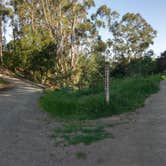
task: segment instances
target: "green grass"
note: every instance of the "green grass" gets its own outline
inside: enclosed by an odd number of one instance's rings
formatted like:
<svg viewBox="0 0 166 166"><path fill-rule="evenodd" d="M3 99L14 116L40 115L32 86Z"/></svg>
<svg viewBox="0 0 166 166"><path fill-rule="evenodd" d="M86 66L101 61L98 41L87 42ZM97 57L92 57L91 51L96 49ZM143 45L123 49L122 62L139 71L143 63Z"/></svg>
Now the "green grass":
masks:
<svg viewBox="0 0 166 166"><path fill-rule="evenodd" d="M77 152L76 154L76 158L80 160L83 160L87 158L87 154L83 152Z"/></svg>
<svg viewBox="0 0 166 166"><path fill-rule="evenodd" d="M161 78L164 80L166 80L166 74L161 75Z"/></svg>
<svg viewBox="0 0 166 166"><path fill-rule="evenodd" d="M0 79L0 84L6 84L8 82L6 81L1 78Z"/></svg>
<svg viewBox="0 0 166 166"><path fill-rule="evenodd" d="M110 95L111 101L109 105L106 105L104 101L104 87L101 85L94 89L86 89L79 91L75 91L67 88L55 91L48 91L41 97L40 102L43 108L55 117L61 119L66 120L65 123L61 123L61 127L55 128L53 135L57 144L70 145L76 145L82 143L88 145L101 140L114 137L107 129L116 125L118 125L129 122L120 122L116 124L90 124L86 121L82 121L85 120L96 119L98 118L111 116L115 114L119 114L133 111L137 108L143 106L146 98L150 95L158 91L161 78L158 74L153 76L145 77L137 77L122 79L111 80L111 93ZM79 153L75 156L80 159L85 157L83 153Z"/></svg>
<svg viewBox="0 0 166 166"><path fill-rule="evenodd" d="M105 130L105 126L103 125L98 125L94 126L82 123L78 123L78 122L76 123L68 123L64 125L60 128L55 129L54 132L53 137L55 137L55 140L57 144L61 143L69 145L76 145L82 143L88 145L93 143L107 138L111 138L113 137L111 133Z"/></svg>
<svg viewBox="0 0 166 166"><path fill-rule="evenodd" d="M131 78L111 80L111 91L110 98L111 100L109 105L106 105L104 101L104 89L102 85L95 89L87 89L79 91L75 91L70 89L65 89L54 91L48 91L41 97L40 102L41 106L48 112L52 115L57 118L68 120L85 120L94 119L111 116L115 114L119 114L133 111L138 108L144 105L145 99L152 94L157 92L159 90L159 86L161 78L159 75L152 75L154 76L143 77L139 76ZM81 138L77 137L77 141ZM86 139L89 140L88 136Z"/></svg>

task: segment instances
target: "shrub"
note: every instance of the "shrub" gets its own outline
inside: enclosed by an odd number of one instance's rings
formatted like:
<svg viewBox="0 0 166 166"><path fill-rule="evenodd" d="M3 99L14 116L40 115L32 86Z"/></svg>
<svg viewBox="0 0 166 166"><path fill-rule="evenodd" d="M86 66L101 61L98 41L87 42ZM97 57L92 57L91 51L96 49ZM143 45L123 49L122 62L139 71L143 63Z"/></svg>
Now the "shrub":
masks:
<svg viewBox="0 0 166 166"><path fill-rule="evenodd" d="M96 91L89 89L79 91L75 91L70 89L66 89L55 91L48 91L42 96L40 101L43 108L54 116L64 119L93 119L110 116L114 114L118 114L126 112L133 111L137 108L143 105L146 98L151 94L156 92L159 88L160 76L156 76L142 77L139 76L131 78L111 80L111 100L109 105L106 105L104 101L104 88L100 88L100 90Z"/></svg>

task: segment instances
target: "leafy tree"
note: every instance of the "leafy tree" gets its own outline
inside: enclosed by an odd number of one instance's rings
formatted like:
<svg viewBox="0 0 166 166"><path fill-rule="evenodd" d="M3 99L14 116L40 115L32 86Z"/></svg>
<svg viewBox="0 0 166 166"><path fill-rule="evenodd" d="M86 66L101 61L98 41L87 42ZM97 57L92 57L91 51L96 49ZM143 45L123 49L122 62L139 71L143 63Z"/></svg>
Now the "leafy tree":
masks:
<svg viewBox="0 0 166 166"><path fill-rule="evenodd" d="M129 61L133 58L137 58L141 57L148 47L152 44L153 44L153 40L156 36L156 34L157 32L153 29L151 25L147 23L147 22L140 14L128 13L124 15L120 21L115 24L114 25L113 29L114 41L114 50L116 58L121 59L127 58Z"/></svg>
<svg viewBox="0 0 166 166"><path fill-rule="evenodd" d="M10 0L10 8L12 11L10 17L11 26L13 30L13 40L8 43L6 55L3 59L7 67L16 73L26 77L29 79L56 87L71 86L77 88L90 87L88 86L95 87L96 83L104 78L104 58L103 54L107 48L114 51L119 56L116 60L120 61L120 57L139 57L148 47L152 42L156 34L152 27L138 14L127 13L119 22L119 14L106 5L100 6L94 14L89 19L88 10L95 5L94 0L31 0ZM108 33L108 40L104 41L99 34L100 29L107 31ZM126 58L122 69L124 73L129 71L125 68L129 62Z"/></svg>
<svg viewBox="0 0 166 166"><path fill-rule="evenodd" d="M106 32L110 32L107 40L104 45L104 41L101 41L101 37L99 35L100 42L102 42L100 47L103 46L103 50L102 51L104 52L106 48L111 48L113 46L113 42L112 37L113 34L111 34L112 32L112 27L113 29L115 22L116 24L116 21L119 17L119 13L116 11L114 11L106 5L101 5L103 6L100 6L97 10L95 14L91 14L93 15L91 17L95 24L98 29L105 29Z"/></svg>
<svg viewBox="0 0 166 166"><path fill-rule="evenodd" d="M115 63L115 68L113 68L112 72L112 76L117 77L133 76L140 75L144 75L144 76L156 73L157 66L156 65L156 61L154 60L149 56L143 56L145 57L136 58L138 59L133 59L129 62L128 63L127 59L116 64Z"/></svg>
<svg viewBox="0 0 166 166"><path fill-rule="evenodd" d="M56 49L48 51L49 52L53 51L55 61L53 65L54 71L51 69L50 75L58 77L64 77L63 82L65 82L69 76L68 80L74 84L78 81L73 75L75 75L78 69L77 68L79 59L79 55L94 41L95 36L97 33L95 26L87 16L87 11L90 7L94 6L94 1L92 0L79 1L75 0L65 0L61 1L47 0L38 1L40 0L24 0L20 1L16 0L11 0L11 4L13 11L14 15L12 18L13 35L14 43L8 45L8 48L11 48L12 56L16 57L15 59L19 59L19 64L14 63L15 65L15 71L19 70L25 73L29 72L28 75L34 74L34 67L32 67L31 60L35 58L34 52L40 52L46 48L50 43L55 45ZM39 63L36 65L40 65Z"/></svg>

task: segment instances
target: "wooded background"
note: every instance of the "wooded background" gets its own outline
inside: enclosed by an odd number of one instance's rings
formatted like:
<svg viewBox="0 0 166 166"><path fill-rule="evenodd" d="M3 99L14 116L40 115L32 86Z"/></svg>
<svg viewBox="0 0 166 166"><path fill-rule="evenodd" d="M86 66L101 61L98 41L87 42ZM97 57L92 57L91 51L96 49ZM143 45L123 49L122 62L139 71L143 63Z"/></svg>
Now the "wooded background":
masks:
<svg viewBox="0 0 166 166"><path fill-rule="evenodd" d="M122 16L121 17L117 10L116 12L106 5L100 6L91 16L88 11L95 6L95 2L91 0L9 0L5 2L0 0L0 48L1 66L9 69L19 75L27 78L36 82L42 83L56 88L67 87L73 87L79 89L95 86L97 82L103 81L104 75L104 68L105 62L104 53L106 49L110 49L112 54L110 58L110 64L111 76L116 77L130 76L140 74L145 75L160 72L166 70L166 53L163 53L162 56L156 59L153 57L154 53L152 50L148 50L157 34L156 30L138 13L127 13ZM7 26L9 23L12 30L12 40L8 43L6 42L5 35L8 31ZM109 32L110 35L106 41L102 39L99 33L101 29Z"/></svg>

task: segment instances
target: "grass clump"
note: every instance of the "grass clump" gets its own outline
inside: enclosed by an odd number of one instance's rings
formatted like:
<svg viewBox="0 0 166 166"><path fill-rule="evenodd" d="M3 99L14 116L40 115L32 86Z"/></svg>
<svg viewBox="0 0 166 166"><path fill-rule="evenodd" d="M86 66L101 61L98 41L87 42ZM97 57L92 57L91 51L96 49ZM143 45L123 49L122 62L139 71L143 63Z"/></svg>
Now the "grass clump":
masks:
<svg viewBox="0 0 166 166"><path fill-rule="evenodd" d="M95 126L85 125L77 123L76 124L72 124L66 123L68 124L64 125L60 128L55 129L54 133L54 137L55 137L57 143L63 142L65 145L67 142L67 145L76 145L82 143L88 145L93 143L107 138L111 138L112 136L112 134L106 131L104 127L105 126Z"/></svg>
<svg viewBox="0 0 166 166"><path fill-rule="evenodd" d="M157 92L159 90L159 86L161 78L159 75L154 75L146 77L140 76L130 78L120 79L115 79L111 80L111 91L110 97L111 101L109 105L106 105L104 101L104 86L101 85L100 88L94 89L85 89L80 91L76 91L71 89L65 89L53 91L48 91L41 97L40 102L43 108L54 116L62 119L71 120L80 120L95 119L103 117L107 117L115 114L119 114L133 111L139 107L143 106L146 98L150 95ZM79 140L82 138L78 137L75 139ZM89 139L89 136L84 139Z"/></svg>
<svg viewBox="0 0 166 166"><path fill-rule="evenodd" d="M82 160L87 158L87 154L83 152L77 152L76 154L76 158L80 160L82 159Z"/></svg>
<svg viewBox="0 0 166 166"><path fill-rule="evenodd" d="M161 78L164 80L166 80L166 74L161 75Z"/></svg>
<svg viewBox="0 0 166 166"><path fill-rule="evenodd" d="M3 80L5 79L0 78L0 84L7 84L7 81Z"/></svg>

